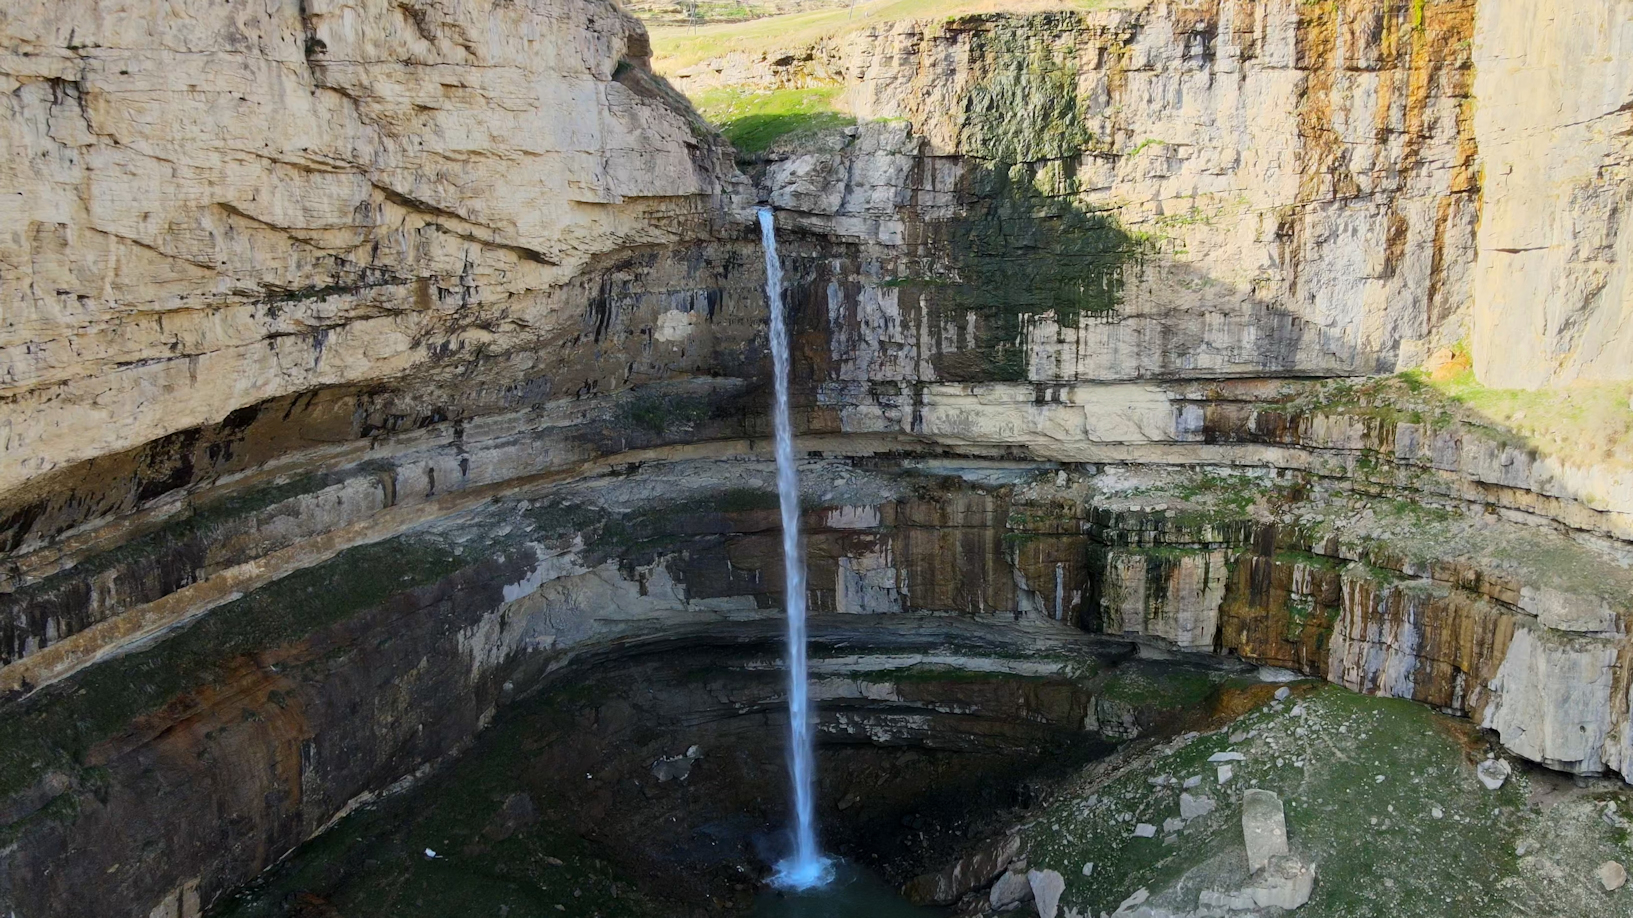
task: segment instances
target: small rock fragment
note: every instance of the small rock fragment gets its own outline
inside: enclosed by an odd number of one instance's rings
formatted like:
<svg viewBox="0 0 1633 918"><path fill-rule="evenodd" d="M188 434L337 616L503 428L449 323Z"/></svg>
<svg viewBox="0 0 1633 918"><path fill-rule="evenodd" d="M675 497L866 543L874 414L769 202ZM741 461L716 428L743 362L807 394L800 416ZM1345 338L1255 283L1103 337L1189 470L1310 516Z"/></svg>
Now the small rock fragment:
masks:
<svg viewBox="0 0 1633 918"><path fill-rule="evenodd" d="M1195 775L1185 779L1183 783L1183 789L1189 790L1198 787L1203 782L1203 775Z"/></svg>
<svg viewBox="0 0 1633 918"><path fill-rule="evenodd" d="M1513 771L1506 761L1494 758L1483 761L1477 768L1477 775L1481 783L1489 790L1496 790L1501 788Z"/></svg>
<svg viewBox="0 0 1633 918"><path fill-rule="evenodd" d="M1178 817L1169 817L1163 823L1162 830L1165 835L1172 835L1177 833L1183 829L1185 825L1185 820Z"/></svg>
<svg viewBox="0 0 1633 918"><path fill-rule="evenodd" d="M1291 694L1290 690L1287 686L1279 687L1274 694L1274 699L1277 701L1282 701L1288 698Z"/></svg>
<svg viewBox="0 0 1633 918"><path fill-rule="evenodd" d="M1181 793L1179 801L1181 818L1187 821L1204 816L1214 811L1216 804L1212 798L1205 796L1194 796L1188 793Z"/></svg>
<svg viewBox="0 0 1633 918"><path fill-rule="evenodd" d="M1083 866L1081 872L1084 877L1088 877L1092 876L1095 864L1092 862L1086 862Z"/></svg>
<svg viewBox="0 0 1633 918"><path fill-rule="evenodd" d="M1626 884L1628 877L1627 872L1623 865L1615 861L1606 861L1597 868L1595 875L1604 889L1608 892L1617 890Z"/></svg>
<svg viewBox="0 0 1633 918"><path fill-rule="evenodd" d="M1219 766L1217 770L1217 784L1223 785L1229 782L1233 775L1233 765L1225 764Z"/></svg>
<svg viewBox="0 0 1633 918"><path fill-rule="evenodd" d="M1239 752L1231 751L1225 751L1212 754L1207 761L1213 763L1232 762L1245 761L1245 755Z"/></svg>
<svg viewBox="0 0 1633 918"><path fill-rule="evenodd" d="M993 885L989 894L989 905L996 910L1004 910L1015 906L1032 898L1032 889L1026 873L1012 870L1005 872Z"/></svg>
<svg viewBox="0 0 1633 918"><path fill-rule="evenodd" d="M1125 899L1113 914L1113 918L1132 914L1136 908L1146 902L1150 895L1147 889L1141 888Z"/></svg>

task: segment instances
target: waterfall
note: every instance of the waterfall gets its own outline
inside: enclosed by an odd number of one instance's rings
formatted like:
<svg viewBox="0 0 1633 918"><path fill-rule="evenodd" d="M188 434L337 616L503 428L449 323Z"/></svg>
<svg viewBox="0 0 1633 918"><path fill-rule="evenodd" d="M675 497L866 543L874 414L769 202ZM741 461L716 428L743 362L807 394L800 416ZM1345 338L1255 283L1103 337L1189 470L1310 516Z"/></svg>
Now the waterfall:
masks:
<svg viewBox="0 0 1633 918"><path fill-rule="evenodd" d="M782 294L782 272L776 244L774 214L769 206L758 211L766 264L766 288L770 309L770 339L775 377L774 436L785 561L785 591L790 724L789 759L795 818L793 852L777 866L773 882L782 888L803 889L823 884L832 876L831 862L819 852L814 825L814 747L807 681L806 574L799 527L800 501L790 410L790 348Z"/></svg>

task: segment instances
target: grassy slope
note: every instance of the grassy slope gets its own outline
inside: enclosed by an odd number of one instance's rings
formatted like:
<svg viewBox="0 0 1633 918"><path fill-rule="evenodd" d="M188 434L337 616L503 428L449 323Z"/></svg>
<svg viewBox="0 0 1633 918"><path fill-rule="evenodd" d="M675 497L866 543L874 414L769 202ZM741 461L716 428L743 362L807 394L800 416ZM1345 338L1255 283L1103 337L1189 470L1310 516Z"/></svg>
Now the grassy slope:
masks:
<svg viewBox="0 0 1633 918"><path fill-rule="evenodd" d="M677 25L744 21L772 16L849 6L852 0L625 0L625 8L640 18L655 25Z"/></svg>
<svg viewBox="0 0 1633 918"><path fill-rule="evenodd" d="M1485 386L1476 379L1466 354L1460 350L1453 360L1434 373L1408 374L1411 381L1425 384L1463 409L1469 417L1506 429L1538 452L1582 463L1600 463L1625 467L1633 466L1633 382L1589 383L1535 390L1498 389Z"/></svg>
<svg viewBox="0 0 1633 918"><path fill-rule="evenodd" d="M782 137L805 135L850 125L856 120L839 111L836 105L839 86L759 92L737 89L718 89L699 94L693 101L699 112L722 132L738 151L751 154L763 152Z"/></svg>
<svg viewBox="0 0 1633 918"><path fill-rule="evenodd" d="M1086 9L1114 5L1116 0L874 0L857 4L854 14L847 8L820 10L734 23L696 27L679 26L651 28L655 69L665 74L700 62L735 52L755 53L804 47L830 37L892 21L988 12L1030 12L1067 9Z"/></svg>
<svg viewBox="0 0 1633 918"><path fill-rule="evenodd" d="M1114 910L1125 897L1144 887L1156 896L1179 885L1191 908L1200 889L1233 889L1247 880L1240 823L1241 793L1249 787L1271 789L1285 800L1291 848L1318 864L1316 894L1298 913L1303 918L1405 918L1588 914L1627 915L1633 896L1604 894L1591 880L1591 871L1605 859L1629 859L1625 833L1597 817L1598 809L1612 799L1627 813L1629 792L1607 788L1545 809L1527 801L1530 779L1519 773L1499 792L1486 791L1476 780L1473 765L1482 745L1475 729L1408 702L1359 696L1326 684L1306 684L1292 700L1258 709L1223 730L1171 744L1111 776L1056 799L1026 831L1033 865L1058 869L1068 880L1062 906L1088 915ZM1178 789L1151 786L1147 778L1204 776L1196 793L1213 797L1220 807L1168 838L1133 838L1138 821L1158 825L1178 814ZM1207 756L1230 748L1247 755L1222 787ZM1232 744L1228 736L1252 730L1255 735ZM1546 849L1547 864L1527 855ZM1082 875L1085 862L1095 864L1090 877Z"/></svg>

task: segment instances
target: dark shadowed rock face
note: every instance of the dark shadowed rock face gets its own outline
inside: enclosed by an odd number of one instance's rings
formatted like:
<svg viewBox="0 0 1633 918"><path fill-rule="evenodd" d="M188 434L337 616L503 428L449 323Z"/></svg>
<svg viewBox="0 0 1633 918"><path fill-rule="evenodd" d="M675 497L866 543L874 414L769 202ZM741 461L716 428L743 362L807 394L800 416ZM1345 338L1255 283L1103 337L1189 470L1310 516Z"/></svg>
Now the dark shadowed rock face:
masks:
<svg viewBox="0 0 1633 918"><path fill-rule="evenodd" d="M585 657L549 679L536 695L509 707L458 762L397 798L353 816L216 911L223 916L288 914L292 902L322 903L340 914L383 914L407 907L480 913L506 903L520 914L592 901L605 914L660 915L733 912L745 907L786 841L785 699L775 627L751 627L676 638ZM1051 781L1112 748L1083 718L1129 663L1119 647L1080 638L1048 645L1056 669L1050 675L1019 675L1039 662L1036 640L955 620L899 627L831 618L818 621L814 689L821 703L819 808L825 846L898 882L953 860L971 839L998 833L1039 804ZM1151 700L1146 714L1181 718L1173 701ZM1189 674L1222 682L1228 673L1198 669Z"/></svg>

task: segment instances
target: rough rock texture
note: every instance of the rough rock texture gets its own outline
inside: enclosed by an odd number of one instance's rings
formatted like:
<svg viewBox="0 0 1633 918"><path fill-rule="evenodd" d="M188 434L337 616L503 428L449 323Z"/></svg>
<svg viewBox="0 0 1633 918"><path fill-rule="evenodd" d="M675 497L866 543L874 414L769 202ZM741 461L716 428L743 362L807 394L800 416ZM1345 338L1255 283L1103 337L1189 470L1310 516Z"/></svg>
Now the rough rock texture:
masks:
<svg viewBox="0 0 1633 918"><path fill-rule="evenodd" d="M1394 7L1368 3L1311 4L1272 0L1032 16L1022 21L982 16L882 27L854 37L845 73L848 95L860 119L905 119L868 126L846 150L791 154L766 170L771 199L798 225L857 240L859 248L827 283L829 308L858 328L882 330L876 347L843 358L869 380L1025 379L1037 382L1285 373L1364 374L1414 365L1424 350L1462 337L1471 289L1467 260L1447 255L1472 249L1477 193L1470 97L1473 3L1455 0Z"/></svg>
<svg viewBox="0 0 1633 918"><path fill-rule="evenodd" d="M1528 386L1579 380L1627 379L1633 365L1633 179L1633 70L1625 65L1633 50L1633 10L1624 4L1577 0L1478 3L1474 55L1476 96L1475 127L1483 163L1484 188L1478 244L1472 340L1478 375L1493 386Z"/></svg>
<svg viewBox="0 0 1633 918"><path fill-rule="evenodd" d="M581 313L560 289L603 252L708 236L725 175L713 142L647 69L645 31L611 2L536 0L527 3L311 2L252 5L193 2L116 10L87 2L10 4L0 19L5 51L0 58L0 186L10 198L8 232L0 238L0 396L7 408L0 429L0 490L36 475L212 422L263 400L326 386L383 380L435 365L446 374L478 352L493 355L572 336Z"/></svg>

